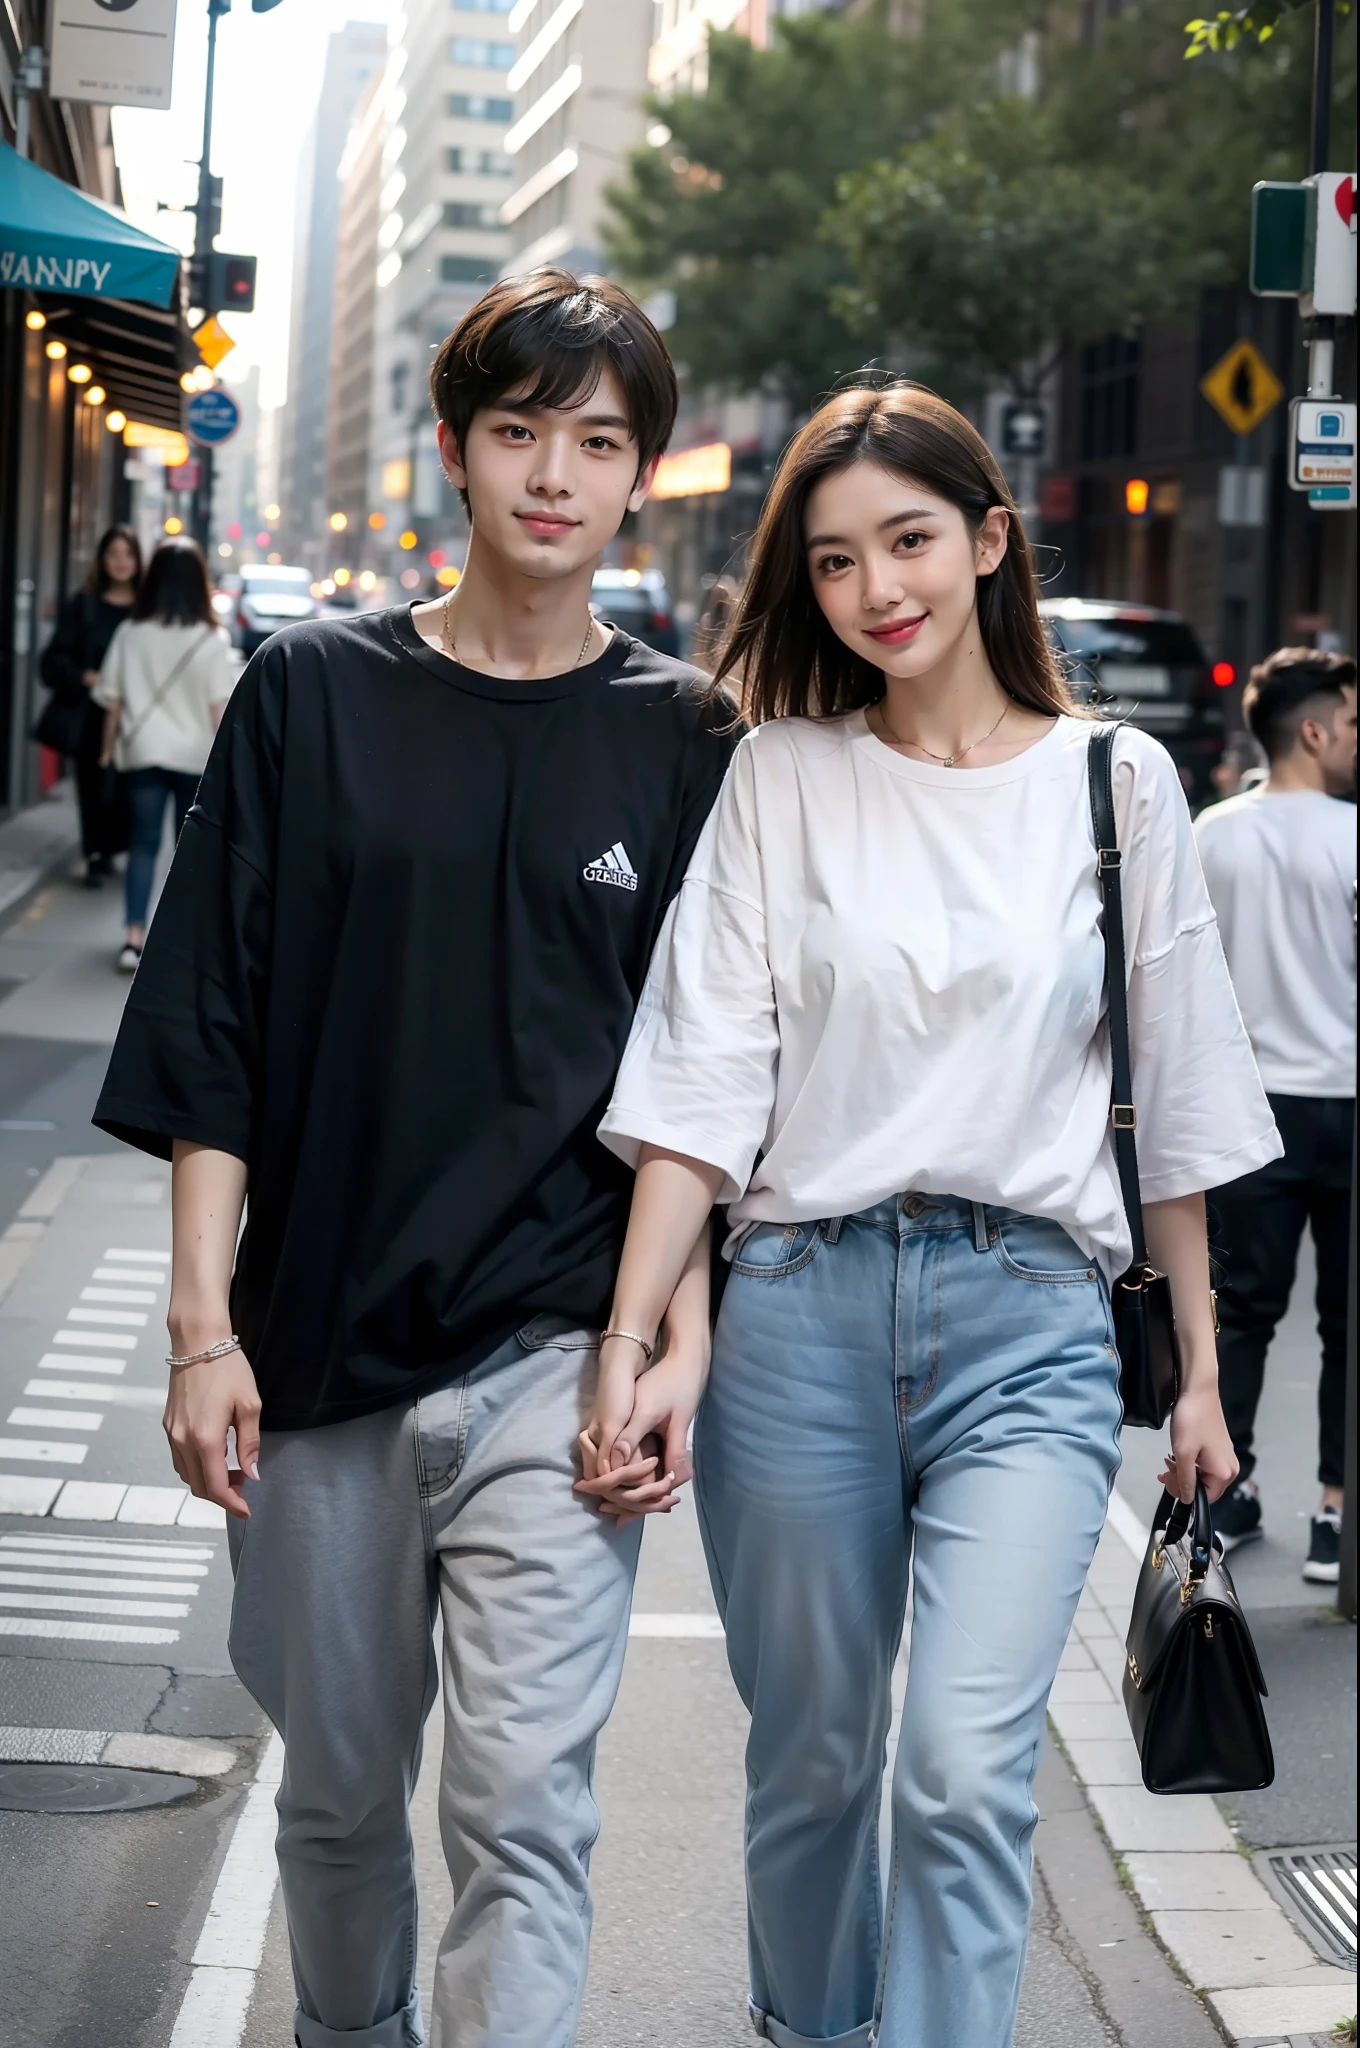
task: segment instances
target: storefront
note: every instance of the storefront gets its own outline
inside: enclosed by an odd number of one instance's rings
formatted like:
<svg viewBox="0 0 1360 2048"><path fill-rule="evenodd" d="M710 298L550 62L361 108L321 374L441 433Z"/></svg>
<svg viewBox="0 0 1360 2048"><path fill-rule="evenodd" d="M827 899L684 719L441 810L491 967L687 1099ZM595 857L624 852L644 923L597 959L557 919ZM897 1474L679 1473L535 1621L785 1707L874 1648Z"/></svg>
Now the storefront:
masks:
<svg viewBox="0 0 1360 2048"><path fill-rule="evenodd" d="M28 735L40 702L37 659L63 600L88 572L99 531L129 510L124 435L139 426L175 430L182 426L181 373L197 357L180 309L179 252L137 229L118 210L89 196L0 142L0 814L20 806L36 792L39 760Z"/></svg>

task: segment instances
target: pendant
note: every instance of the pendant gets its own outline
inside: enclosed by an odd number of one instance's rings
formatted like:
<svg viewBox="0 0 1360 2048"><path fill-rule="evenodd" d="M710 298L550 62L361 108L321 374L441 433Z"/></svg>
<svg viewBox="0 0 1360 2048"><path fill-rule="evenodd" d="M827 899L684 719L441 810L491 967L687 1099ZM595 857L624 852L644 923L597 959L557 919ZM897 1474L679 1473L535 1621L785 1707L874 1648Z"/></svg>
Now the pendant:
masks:
<svg viewBox="0 0 1360 2048"><path fill-rule="evenodd" d="M955 757L952 755L943 758L943 765L947 768L953 769L955 762Z"/></svg>

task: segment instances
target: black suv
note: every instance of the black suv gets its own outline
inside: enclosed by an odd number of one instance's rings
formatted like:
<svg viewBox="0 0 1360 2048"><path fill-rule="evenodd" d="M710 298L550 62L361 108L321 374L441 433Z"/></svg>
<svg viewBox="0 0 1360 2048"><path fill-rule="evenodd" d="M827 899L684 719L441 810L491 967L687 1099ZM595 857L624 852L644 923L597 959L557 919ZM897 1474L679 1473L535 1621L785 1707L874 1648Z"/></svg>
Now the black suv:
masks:
<svg viewBox="0 0 1360 2048"><path fill-rule="evenodd" d="M1211 772L1223 753L1226 722L1223 689L1191 625L1180 615L1143 606L1102 600L1052 599L1041 602L1040 611L1055 645L1065 657L1074 696L1136 726L1162 741L1173 758L1193 809L1212 795ZM1223 684L1234 679L1222 664Z"/></svg>

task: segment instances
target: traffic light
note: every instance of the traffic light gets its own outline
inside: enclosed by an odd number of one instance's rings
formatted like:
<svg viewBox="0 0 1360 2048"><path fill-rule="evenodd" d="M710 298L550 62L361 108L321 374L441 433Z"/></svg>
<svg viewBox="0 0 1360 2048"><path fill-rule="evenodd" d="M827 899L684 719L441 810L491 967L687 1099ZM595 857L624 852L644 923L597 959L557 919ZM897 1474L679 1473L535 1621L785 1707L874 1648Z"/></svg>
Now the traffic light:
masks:
<svg viewBox="0 0 1360 2048"><path fill-rule="evenodd" d="M248 314L254 310L257 262L256 257L212 250L194 255L188 259L188 295L190 304L202 308L205 313L232 311Z"/></svg>

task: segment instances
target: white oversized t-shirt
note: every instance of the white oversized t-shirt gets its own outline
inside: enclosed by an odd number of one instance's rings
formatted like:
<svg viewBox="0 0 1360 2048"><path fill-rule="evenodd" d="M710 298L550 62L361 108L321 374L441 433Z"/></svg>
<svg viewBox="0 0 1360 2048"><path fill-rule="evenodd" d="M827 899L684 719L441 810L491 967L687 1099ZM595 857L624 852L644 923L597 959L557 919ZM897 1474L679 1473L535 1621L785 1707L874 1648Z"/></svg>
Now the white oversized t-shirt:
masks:
<svg viewBox="0 0 1360 2048"><path fill-rule="evenodd" d="M1355 806L1312 790L1271 793L1267 788L1254 790L1206 810L1195 824L1196 838L1236 994L1266 1090L1279 1095L1347 1099L1356 1093L1356 936L1357 820Z"/></svg>
<svg viewBox="0 0 1360 2048"><path fill-rule="evenodd" d="M1125 1270L1131 1250L1109 1134L1110 1066L1104 1015L1104 953L1087 778L1088 722L1063 717L1030 749L999 766L954 770L908 760L877 740L861 711L832 721L778 720L743 740L664 926L600 1137L630 1163L646 1141L722 1167L732 1221L805 1221L854 1213L903 1190L952 1195L1057 1220L1111 1275ZM1234 998L1177 774L1163 747L1127 728L1115 741L1114 784L1121 847L1141 1183L1146 1200L1167 1199L1219 1185L1279 1155L1281 1147Z"/></svg>

